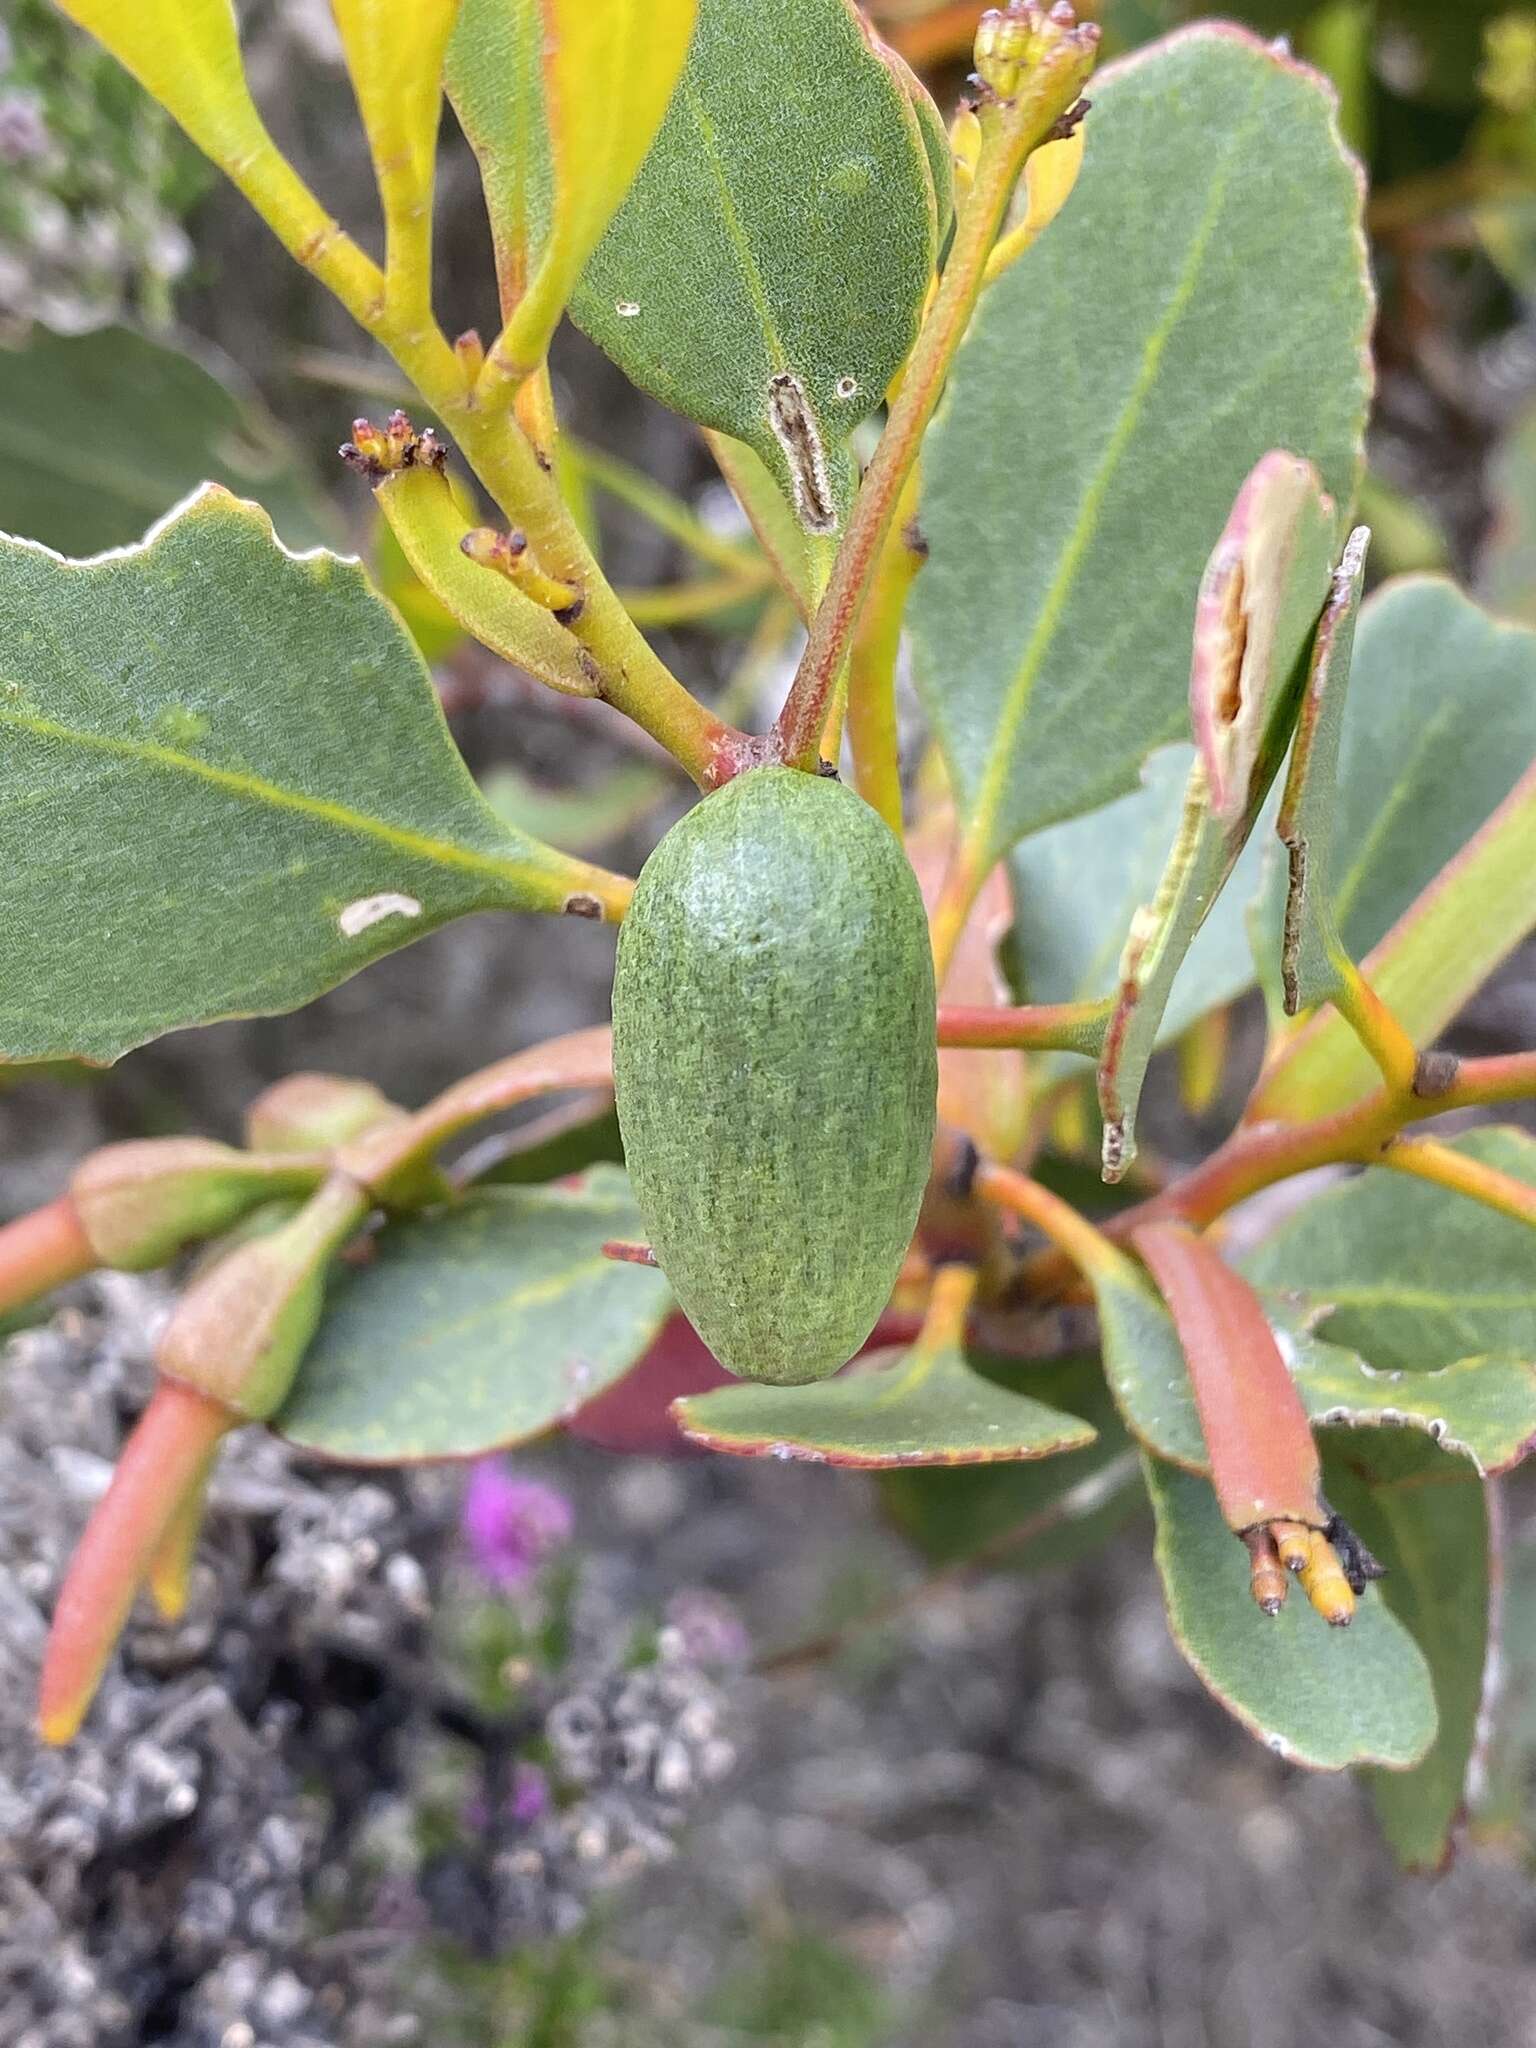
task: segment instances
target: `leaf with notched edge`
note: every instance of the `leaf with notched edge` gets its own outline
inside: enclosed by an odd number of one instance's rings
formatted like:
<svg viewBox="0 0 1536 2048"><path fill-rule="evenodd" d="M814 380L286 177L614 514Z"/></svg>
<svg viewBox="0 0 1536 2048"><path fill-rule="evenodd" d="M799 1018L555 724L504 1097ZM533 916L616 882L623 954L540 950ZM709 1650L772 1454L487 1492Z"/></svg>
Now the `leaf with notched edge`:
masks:
<svg viewBox="0 0 1536 2048"><path fill-rule="evenodd" d="M454 1207L392 1223L380 1234L372 1262L335 1277L321 1326L274 1428L301 1448L342 1460L387 1463L472 1456L542 1434L615 1382L641 1358L673 1307L660 1272L616 1263L602 1255L606 1240L635 1238L644 1230L620 1168L596 1165L577 1186L478 1188Z"/></svg>
<svg viewBox="0 0 1536 2048"><path fill-rule="evenodd" d="M1486 1473L1500 1472L1519 1462L1536 1436L1536 1364L1511 1357L1460 1358L1432 1370L1373 1368L1354 1350L1311 1334L1305 1326L1306 1308L1262 1292L1267 1316L1314 1428L1345 1423L1356 1429L1417 1431L1467 1456ZM1164 1460L1201 1474L1208 1470L1208 1456L1188 1372L1171 1318L1148 1287L1132 1276L1100 1275L1096 1290L1106 1375L1128 1429L1144 1446ZM1243 1268L1251 1281L1259 1277L1255 1258Z"/></svg>
<svg viewBox="0 0 1536 2048"><path fill-rule="evenodd" d="M505 826L481 799L450 739L427 671L395 612L371 589L359 564L318 550L299 558L282 550L263 511L210 485L130 550L82 563L0 536L0 858L10 888L0 992L0 1055L21 1061L72 1056L105 1061L172 1028L294 1008L409 940L471 910L564 908L572 897L619 914L628 885Z"/></svg>

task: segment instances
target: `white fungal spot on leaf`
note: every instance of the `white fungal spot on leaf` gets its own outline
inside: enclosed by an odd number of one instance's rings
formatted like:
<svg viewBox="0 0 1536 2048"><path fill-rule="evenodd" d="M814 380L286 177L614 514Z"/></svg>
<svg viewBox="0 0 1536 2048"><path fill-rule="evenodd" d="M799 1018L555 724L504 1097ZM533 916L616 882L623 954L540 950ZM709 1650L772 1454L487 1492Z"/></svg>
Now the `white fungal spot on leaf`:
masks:
<svg viewBox="0 0 1536 2048"><path fill-rule="evenodd" d="M616 301L615 310L619 317L627 319L636 317L640 314L641 308L638 302L627 299Z"/></svg>
<svg viewBox="0 0 1536 2048"><path fill-rule="evenodd" d="M353 938L385 919L398 916L413 920L421 914L422 904L414 897L398 892L383 892L355 900L344 907L337 917L338 928L344 937Z"/></svg>

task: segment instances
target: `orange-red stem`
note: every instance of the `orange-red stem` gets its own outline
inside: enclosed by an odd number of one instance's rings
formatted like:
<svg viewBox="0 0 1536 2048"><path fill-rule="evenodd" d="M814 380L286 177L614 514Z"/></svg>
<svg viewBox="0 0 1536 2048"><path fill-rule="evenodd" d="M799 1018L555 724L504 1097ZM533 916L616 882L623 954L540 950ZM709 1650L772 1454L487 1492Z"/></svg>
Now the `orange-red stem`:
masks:
<svg viewBox="0 0 1536 2048"><path fill-rule="evenodd" d="M0 1315L26 1303L92 1271L100 1263L85 1235L71 1197L66 1195L0 1228Z"/></svg>
<svg viewBox="0 0 1536 2048"><path fill-rule="evenodd" d="M70 1740L81 1725L137 1593L188 1492L199 1484L212 1451L238 1418L193 1388L162 1379L121 1453L109 1489L92 1514L73 1557L56 1604L40 1682L37 1723L44 1740L56 1744Z"/></svg>

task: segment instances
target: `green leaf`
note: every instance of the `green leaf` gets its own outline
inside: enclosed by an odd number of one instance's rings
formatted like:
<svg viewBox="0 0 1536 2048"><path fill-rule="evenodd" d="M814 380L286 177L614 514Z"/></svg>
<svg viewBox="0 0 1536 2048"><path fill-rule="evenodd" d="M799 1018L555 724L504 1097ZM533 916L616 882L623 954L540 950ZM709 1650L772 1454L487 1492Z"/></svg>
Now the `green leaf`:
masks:
<svg viewBox="0 0 1536 2048"><path fill-rule="evenodd" d="M211 485L129 551L73 564L31 543L0 539L0 856L10 891L9 971L0 985L0 1056L31 1060L71 1055L105 1061L165 1031L222 1017L289 1010L421 933L475 909L561 909L574 892L619 912L626 885L512 831L483 804L449 738L428 674L397 616L372 591L357 564L319 551L296 558L279 547L264 513Z"/></svg>
<svg viewBox="0 0 1536 2048"><path fill-rule="evenodd" d="M453 1208L391 1224L381 1235L371 1264L340 1272L296 1387L272 1425L301 1448L348 1461L391 1462L475 1455L541 1434L616 1381L643 1355L672 1307L661 1273L605 1259L602 1243L644 1235L621 1169L597 1165L576 1188L479 1188Z"/></svg>
<svg viewBox="0 0 1536 2048"><path fill-rule="evenodd" d="M117 326L77 337L46 336L0 356L0 430L7 456L0 468L0 530L32 538L64 553L84 556L137 540L151 522L208 478L260 499L285 542L297 548L340 538L338 525L283 432L243 387L233 367L220 362L217 373L201 359Z"/></svg>
<svg viewBox="0 0 1536 2048"><path fill-rule="evenodd" d="M1104 1542L1135 1510L1142 1496L1138 1467L1108 1390L1096 1355L1045 1362L1023 1362L972 1355L973 1368L1054 1408L1077 1415L1097 1432L1093 1443L1043 1460L885 1471L876 1479L882 1511L928 1562L942 1566L978 1556L1032 1570L1067 1562Z"/></svg>
<svg viewBox="0 0 1536 2048"><path fill-rule="evenodd" d="M508 317L523 297L547 238L554 205L554 175L540 55L544 35L539 0L464 0L446 53L444 80L449 99L478 162L491 232L503 317Z"/></svg>
<svg viewBox="0 0 1536 2048"><path fill-rule="evenodd" d="M528 1184L549 1182L583 1171L598 1162L623 1163L623 1153L616 1112L610 1102L595 1114L583 1102L570 1109L549 1113L512 1134L513 1139L485 1169L472 1175L477 1185Z"/></svg>
<svg viewBox="0 0 1536 2048"><path fill-rule="evenodd" d="M680 413L748 444L769 467L810 531L831 531L842 515L832 463L855 425L878 406L912 342L935 260L937 225L932 181L917 118L904 86L876 53L850 0L780 0L772 7L704 0L687 66L656 143L582 279L572 304L573 317L635 382Z"/></svg>
<svg viewBox="0 0 1536 2048"><path fill-rule="evenodd" d="M1339 760L1358 609L1363 589L1369 530L1361 526L1349 537L1313 646L1276 830L1287 851L1287 890L1284 914L1281 970L1287 1016L1330 997L1340 986L1341 939L1336 926L1331 862L1334 820L1338 802Z"/></svg>
<svg viewBox="0 0 1536 2048"><path fill-rule="evenodd" d="M1288 742L1302 680L1304 653L1311 641L1328 582L1334 512L1311 467L1280 450L1265 454L1244 482L1201 581L1196 603L1189 709L1197 747L1171 852L1154 895L1134 910L1115 974L1115 1001L1106 1027L1098 1073L1098 1095L1104 1119L1102 1157L1105 1180L1118 1181L1135 1155L1135 1122L1140 1093L1177 976L1208 914L1238 862Z"/></svg>
<svg viewBox="0 0 1536 2048"><path fill-rule="evenodd" d="M1425 888L1361 964L1372 988L1417 1045L1427 1046L1489 975L1536 926L1536 765L1534 761L1497 809ZM1380 1071L1338 1011L1325 1007L1279 1049L1262 1074L1245 1113L1251 1122L1307 1120L1354 1104L1380 1088Z"/></svg>
<svg viewBox="0 0 1536 2048"><path fill-rule="evenodd" d="M540 362L570 291L652 144L683 65L695 21L696 0L464 0L446 64L448 90L481 166L508 329L497 348L506 368L526 371Z"/></svg>
<svg viewBox="0 0 1536 2048"><path fill-rule="evenodd" d="M1491 1530L1486 1491L1469 1463L1414 1437L1366 1437L1358 1431L1328 1431L1323 1443L1327 1497L1388 1569L1376 1593L1414 1638L1430 1666L1439 1718L1437 1739L1419 1766L1407 1772L1371 1773L1370 1786L1379 1819L1396 1856L1409 1869L1432 1871L1444 1866L1465 1807L1468 1776L1477 1737L1490 1635Z"/></svg>
<svg viewBox="0 0 1536 2048"><path fill-rule="evenodd" d="M1489 466L1488 487L1493 503L1493 522L1477 564L1476 594L1494 613L1527 625L1536 625L1536 404L1527 404L1520 412ZM1536 227L1536 202L1522 201L1531 226Z"/></svg>
<svg viewBox="0 0 1536 2048"><path fill-rule="evenodd" d="M1368 385L1365 344L1370 315L1356 171L1341 149L1329 98L1318 77L1238 30L1194 28L1098 75L1084 168L1060 219L984 296L924 452L922 522L931 555L913 595L914 673L947 760L978 872L1026 833L1092 808L1131 787L1147 753L1184 731L1191 613L1202 568L1242 481L1265 450L1283 447L1312 461L1341 510L1354 494Z"/></svg>
<svg viewBox="0 0 1536 2048"><path fill-rule="evenodd" d="M674 1402L673 1413L687 1438L713 1450L873 1469L917 1465L955 1465L1049 1457L1092 1444L1095 1433L1089 1424L974 1372L958 1346L926 1351L921 1346L872 1352L839 1377L811 1387L739 1384Z"/></svg>
<svg viewBox="0 0 1536 2048"><path fill-rule="evenodd" d="M1436 1737L1437 1717L1429 1669L1413 1638L1380 1599L1363 1599L1348 1630L1331 1628L1304 1600L1292 1597L1274 1617L1263 1614L1248 1594L1248 1558L1221 1518L1208 1482L1150 1457L1144 1466L1157 1524L1156 1556L1175 1642L1200 1679L1237 1720L1278 1755L1308 1768L1337 1770L1364 1763L1402 1770L1420 1762Z"/></svg>
<svg viewBox="0 0 1536 2048"><path fill-rule="evenodd" d="M1141 788L1088 815L1053 826L1022 841L1008 857L1015 903L1011 961L1022 1001L1044 1004L1113 1000L1118 963L1133 914L1153 894L1177 831L1195 750L1187 743L1157 750L1143 767ZM1155 1036L1156 1045L1168 1044L1207 1012L1233 1000L1254 983L1254 968L1244 906L1260 884L1263 861L1261 835L1255 832L1192 942L1172 987ZM1063 1068L1067 1056L1043 1056Z"/></svg>
<svg viewBox="0 0 1536 2048"><path fill-rule="evenodd" d="M1389 583L1367 600L1360 613L1340 731L1332 808L1332 905L1342 942L1352 959L1363 959L1509 793L1536 753L1536 633L1496 622L1442 577L1413 577ZM1266 927L1278 933L1282 920L1283 878L1277 877L1269 893ZM1316 846L1310 859L1316 888Z"/></svg>
<svg viewBox="0 0 1536 2048"><path fill-rule="evenodd" d="M495 769L482 781L482 794L495 813L513 827L572 852L588 853L643 824L677 783L665 767L648 762L627 762L605 770L595 781L580 787L550 787L537 782L516 768Z"/></svg>
<svg viewBox="0 0 1536 2048"><path fill-rule="evenodd" d="M1347 1344L1359 1341L1352 1325L1344 1332L1327 1323L1330 1342L1314 1334L1306 1324L1321 1311L1318 1303L1296 1295L1265 1295L1266 1313L1313 1424L1419 1430L1493 1474L1519 1462L1536 1434L1536 1362L1509 1356L1455 1356L1454 1361L1420 1370L1398 1362L1370 1364ZM1140 1442L1161 1458L1198 1473L1208 1470L1206 1447L1184 1357L1172 1320L1149 1288L1129 1270L1099 1275L1096 1290L1106 1377L1126 1424ZM1244 1264L1245 1277L1264 1285L1264 1252ZM1318 1243L1333 1242L1327 1219L1320 1222ZM1418 1183L1393 1183L1435 1194ZM1492 1218L1516 1233L1521 1226Z"/></svg>
<svg viewBox="0 0 1536 2048"><path fill-rule="evenodd" d="M1536 1362L1536 1260L1530 1227L1442 1187L1383 1170L1364 1173L1322 1193L1284 1222L1244 1264L1249 1279L1284 1296L1335 1342L1352 1347L1379 1370L1428 1371L1485 1352ZM1472 1131L1451 1142L1459 1152L1536 1187L1536 1140L1521 1130L1502 1127Z"/></svg>
<svg viewBox="0 0 1536 2048"><path fill-rule="evenodd" d="M1295 1368L1307 1410L1315 1425L1348 1424L1356 1437L1367 1428L1423 1436L1448 1452L1459 1453L1478 1475L1494 1476L1521 1462L1536 1439L1536 1361L1481 1355L1429 1370L1380 1369L1369 1365L1355 1353L1335 1343L1313 1343Z"/></svg>

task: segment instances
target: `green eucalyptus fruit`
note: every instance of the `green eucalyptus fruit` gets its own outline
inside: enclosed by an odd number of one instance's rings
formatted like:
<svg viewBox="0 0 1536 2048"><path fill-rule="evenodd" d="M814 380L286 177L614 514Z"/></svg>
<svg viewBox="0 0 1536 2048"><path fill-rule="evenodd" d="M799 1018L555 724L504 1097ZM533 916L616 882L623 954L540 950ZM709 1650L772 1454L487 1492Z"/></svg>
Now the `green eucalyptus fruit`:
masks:
<svg viewBox="0 0 1536 2048"><path fill-rule="evenodd" d="M768 766L747 772L705 798L665 837L644 866L620 932L613 1001L615 1087L626 1161L653 1249L685 1312L722 1364L741 1377L787 1385L827 1378L860 1348L888 1300L914 1228L930 1165L936 1105L935 990L928 931L918 885L901 846L877 813L837 780Z"/></svg>

